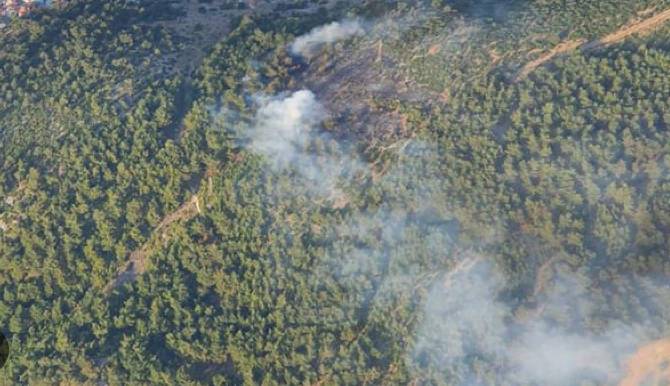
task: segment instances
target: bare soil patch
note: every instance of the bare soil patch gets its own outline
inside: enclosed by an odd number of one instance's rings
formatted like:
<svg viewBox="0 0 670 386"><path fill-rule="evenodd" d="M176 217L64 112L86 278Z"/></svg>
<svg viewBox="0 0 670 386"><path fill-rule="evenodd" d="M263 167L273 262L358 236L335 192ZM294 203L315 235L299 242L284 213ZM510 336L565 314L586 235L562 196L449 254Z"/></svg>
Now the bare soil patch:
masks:
<svg viewBox="0 0 670 386"><path fill-rule="evenodd" d="M631 356L628 362L626 375L623 380L619 383L619 386L662 385L670 384L670 338L652 342L644 346Z"/></svg>

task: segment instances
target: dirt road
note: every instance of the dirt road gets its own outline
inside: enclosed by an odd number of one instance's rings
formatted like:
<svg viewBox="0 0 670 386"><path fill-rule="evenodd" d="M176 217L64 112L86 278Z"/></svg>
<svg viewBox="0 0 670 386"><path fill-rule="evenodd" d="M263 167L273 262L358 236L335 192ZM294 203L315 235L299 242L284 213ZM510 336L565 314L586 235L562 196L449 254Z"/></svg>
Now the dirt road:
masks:
<svg viewBox="0 0 670 386"><path fill-rule="evenodd" d="M663 11L648 18L635 22L629 24L612 33L607 35L600 39L589 44L595 44L600 46L612 44L619 42L634 34L643 34L651 32L654 29L658 27L670 19L670 9Z"/></svg>
<svg viewBox="0 0 670 386"><path fill-rule="evenodd" d="M522 68L517 74L515 78L516 82L525 78L538 67L551 60L556 56L565 53L572 51L585 43L584 38L579 40L570 40L560 43L536 59L526 64Z"/></svg>
<svg viewBox="0 0 670 386"><path fill-rule="evenodd" d="M169 225L177 221L190 219L201 213L198 196L194 194L191 199L182 205L175 211L165 216L159 224L154 229L148 240L138 249L134 251L130 254L127 262L117 270L116 276L107 284L103 290L105 294L108 294L114 289L122 285L127 282L135 280L137 276L142 274L146 271L147 267L146 257L150 254L153 244L156 240L165 239L164 229Z"/></svg>
<svg viewBox="0 0 670 386"><path fill-rule="evenodd" d="M538 67L548 62L558 55L570 52L576 49L587 51L599 48L620 42L629 37L635 34L642 34L649 33L659 27L670 19L670 9L668 9L643 19L630 22L613 32L599 39L591 41L587 43L585 39L563 41L534 60L529 62L522 67L514 78L515 82L522 80ZM650 10L644 10L637 15L644 15L649 14Z"/></svg>

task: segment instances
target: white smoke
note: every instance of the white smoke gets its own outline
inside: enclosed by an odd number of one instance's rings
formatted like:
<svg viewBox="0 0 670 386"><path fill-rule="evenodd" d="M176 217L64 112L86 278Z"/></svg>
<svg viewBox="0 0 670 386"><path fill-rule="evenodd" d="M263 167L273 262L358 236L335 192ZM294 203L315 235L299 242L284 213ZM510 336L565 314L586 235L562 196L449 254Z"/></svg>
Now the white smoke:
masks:
<svg viewBox="0 0 670 386"><path fill-rule="evenodd" d="M619 355L624 352L630 352L636 340L630 327L612 327L602 334L584 333L570 333L541 322L533 325L513 344L508 353L510 361L516 365L515 377L518 381L535 382L545 385L554 385L558 386L574 384L585 376L603 383L618 378L621 367Z"/></svg>
<svg viewBox="0 0 670 386"><path fill-rule="evenodd" d="M632 352L636 342L640 341L641 325L628 325L618 320L611 320L597 331L587 329L579 323L574 330L554 322L553 316L573 318L581 304L590 302L583 297L585 287L572 277L560 275L546 297L539 304L530 320L521 323L514 317L512 307L499 299L504 285L504 278L487 259L481 258L474 264L459 264L454 272L447 273L431 289L424 307L423 321L417 329L415 347L409 362L419 368L436 368L450 375L456 385L477 385L485 382L470 365L473 357L494 363L499 369L494 376L502 383L559 386L576 384L587 379L603 383L611 382L619 377L625 355Z"/></svg>
<svg viewBox="0 0 670 386"><path fill-rule="evenodd" d="M255 99L259 106L245 137L250 141L248 148L253 152L265 156L266 160L275 171L295 171L303 181L295 186L301 192L315 194L324 198L338 200L343 194L337 186L338 178L351 179L351 174L360 171L364 167L358 159L349 155L344 143L336 141L320 127L329 116L328 112L311 91L303 89L292 93L272 97L256 95Z"/></svg>
<svg viewBox="0 0 670 386"><path fill-rule="evenodd" d="M413 348L408 353L410 366L419 371L434 369L441 371L456 385L480 385L486 381L472 364L481 361L495 364L496 373L487 375L512 384L570 385L582 380L609 382L620 376L621 360L641 338L635 334L639 327L615 320L596 331L587 328L581 322L570 323L560 318L575 318L594 303L588 299L588 278L577 272L566 272L553 279L529 321L519 321L511 305L501 299L506 280L488 256L471 254L454 258L455 269L446 273L431 287L423 307L423 316L415 331ZM432 221L421 213L428 212L438 219L449 218L449 213L434 213L432 202L442 202L436 186L440 177L429 174L421 160L432 159L430 146L409 146L402 153L404 159L424 172L397 164L381 180L386 186L405 190L404 206L395 207L383 201L377 209L351 214L336 231L338 242L334 247L336 265L318 268L325 278L333 274L343 288L358 288L361 277L379 276L383 261L400 262L403 257L427 248L425 255L444 255L456 243L446 228L438 226L424 240L428 245L415 245L416 235L426 232L416 227ZM344 184L356 183L346 173L365 166L342 150L347 147L335 140L337 150L318 155L313 151L312 143L329 138L320 128L330 115L309 89L275 97L257 97L258 108L249 131L250 150L263 155L276 170L293 169L306 179L300 190L306 189L321 195L332 194L337 179L341 177ZM369 309L404 289L415 287L420 280L416 273L422 270L409 264L406 271L388 274L369 290L375 293Z"/></svg>
<svg viewBox="0 0 670 386"><path fill-rule="evenodd" d="M555 286L547 290L529 321L522 321L515 313L515 308L501 299L506 280L488 257L481 256L471 265L466 258L457 262L457 267L467 267L457 272L446 272L430 289L423 307L423 315L414 332L414 343L408 355L410 366L419 371L437 369L454 385L479 385L496 378L502 384L571 385L585 379L606 382L616 379L621 368L621 359L641 337L635 335L638 326L610 319L607 326L590 328L582 321L567 323L559 318L576 318L580 313L578 302L595 303L587 297L587 280L574 281L572 272L555 279ZM326 278L335 277L344 288L358 288L363 278L380 277L368 284L374 294L368 308L371 310L387 296L417 286L424 268L401 264L403 255L412 256L423 248L430 250L425 255L445 256L454 242L448 237L449 231L436 226L429 237L416 224L430 224L430 219L416 218L421 208L440 208L447 200L440 196L444 188L440 175L429 175L433 149L410 147L405 152L411 153L420 172L395 166L383 176L383 182L396 188L394 193L403 198L403 205L391 205L388 195L381 198L379 206L346 216L336 231L333 264L316 268ZM333 140L319 129L329 117L328 112L309 89L273 97L257 97L258 109L249 132L250 150L265 156L271 165L280 169L291 168L307 179L305 186L294 180L296 187L331 195L338 177L346 184L356 186L350 174L367 167L344 151L346 144L334 140L336 150L319 155L314 150L314 142ZM359 21L351 20L321 26L298 38L290 47L292 53L305 56L313 54L320 45L363 34L364 30ZM426 43L439 45L445 55L458 47L462 39L451 40L438 36ZM488 374L480 374L488 366L477 366L478 361L494 364ZM455 37L467 37L474 30L464 29ZM420 233L428 245L415 245ZM388 260L391 274L380 268ZM442 219L451 217L446 212L433 216ZM404 271L394 270L392 264L403 267ZM342 83L334 83L334 89L343 88ZM323 278L316 274L311 277L317 281Z"/></svg>
<svg viewBox="0 0 670 386"><path fill-rule="evenodd" d="M365 31L360 21L356 19L351 20L346 20L339 22L333 22L329 24L317 27L312 30L308 33L297 38L290 46L290 50L294 55L307 56L312 55L321 44L334 42L358 35L362 35Z"/></svg>
<svg viewBox="0 0 670 386"><path fill-rule="evenodd" d="M264 97L256 97L261 106L257 111L253 126L248 134L252 140L251 149L256 152L264 155L279 166L285 166L301 154L304 148L308 144L310 136L315 127L321 123L326 116L325 109L316 99L315 95L310 90L299 90L287 97L272 98Z"/></svg>
<svg viewBox="0 0 670 386"><path fill-rule="evenodd" d="M447 373L455 386L476 384L476 376L468 366L467 359L475 356L493 358L504 357L504 335L507 329L505 320L509 313L507 307L496 300L501 279L488 260L479 260L470 265L464 259L449 273L444 274L432 287L425 302L422 321L416 332L414 348L409 360L419 374L428 369L435 369Z"/></svg>

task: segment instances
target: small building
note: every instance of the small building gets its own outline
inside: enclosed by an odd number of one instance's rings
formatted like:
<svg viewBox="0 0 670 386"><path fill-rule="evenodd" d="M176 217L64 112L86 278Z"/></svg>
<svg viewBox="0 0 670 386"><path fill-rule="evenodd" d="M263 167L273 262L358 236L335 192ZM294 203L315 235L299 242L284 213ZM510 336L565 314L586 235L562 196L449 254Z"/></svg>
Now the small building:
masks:
<svg viewBox="0 0 670 386"><path fill-rule="evenodd" d="M68 0L0 0L0 16L5 16L9 17L16 16L22 17L27 15L31 12L38 8L51 6L60 7L68 3Z"/></svg>

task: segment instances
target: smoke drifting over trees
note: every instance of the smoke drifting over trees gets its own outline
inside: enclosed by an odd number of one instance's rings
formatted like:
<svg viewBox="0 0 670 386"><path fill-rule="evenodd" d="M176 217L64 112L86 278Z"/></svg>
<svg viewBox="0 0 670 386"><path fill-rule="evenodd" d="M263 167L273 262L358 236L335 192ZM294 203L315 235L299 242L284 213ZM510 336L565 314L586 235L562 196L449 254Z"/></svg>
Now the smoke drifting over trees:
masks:
<svg viewBox="0 0 670 386"><path fill-rule="evenodd" d="M256 7L237 10L237 2L199 2L205 11L231 12L230 31L184 73L153 71L188 56L184 47L199 36L169 27L181 15L155 0L135 2L77 2L62 15L46 13L7 26L9 33L0 34L0 125L2 132L0 187L0 330L6 327L13 352L2 374L15 383L308 385L615 385L627 376L629 356L648 342L670 336L669 176L670 108L670 29L666 26L647 36L633 35L621 44L539 58L568 41L591 41L664 10L670 3L650 0L508 2L486 11L487 2L399 1L330 2L315 15L293 3L248 2ZM139 248L143 264L136 278L105 288ZM526 63L537 63L524 79L513 80ZM643 379L647 369L640 365L629 379Z"/></svg>
<svg viewBox="0 0 670 386"><path fill-rule="evenodd" d="M296 55L309 56L313 55L321 45L328 43L332 43L358 35L362 35L365 31L363 24L360 20L355 19L347 20L337 21L321 26L315 28L307 34L298 37L290 46L291 52Z"/></svg>
<svg viewBox="0 0 670 386"><path fill-rule="evenodd" d="M267 156L269 160L282 166L286 166L300 156L307 144L309 136L315 131L326 116L323 106L317 102L313 93L307 90L301 90L284 97L273 98L257 97L260 105L249 134L251 141L251 147L254 151Z"/></svg>
<svg viewBox="0 0 670 386"><path fill-rule="evenodd" d="M459 243L457 236L445 228L437 228L432 231L441 236L443 243L431 244L431 236L425 235L423 246L433 254L443 254L450 263L437 270L420 312L420 322L414 332L412 347L407 356L408 366L418 371L443 371L455 385L482 385L482 374L477 373L473 358L496 364L497 370L487 375L493 379L503 379L519 384L569 385L588 380L600 383L611 383L622 377L625 359L644 338L645 324L641 321L621 320L615 317L604 319L604 324L596 328L586 326L579 319L592 308L598 308L588 296L589 278L576 271L562 273L549 278L550 284L527 312L527 319L520 320L518 315L525 306L516 305L504 294L510 287L498 266L499 260L492 255L500 241ZM347 219L340 227L339 235L354 235L362 239L379 239L381 247L360 249L340 256L342 264L336 271L345 276L395 261L413 262L415 250L409 247L406 236L413 228L426 229L436 218L417 216L420 207L440 207L423 189L434 183L424 170L412 169L407 176L401 165L388 170L379 185L392 181L413 182L415 191L405 196L400 204L381 201L377 210L360 212ZM314 93L302 90L285 99L262 106L257 114L263 116L268 108L281 116L261 121L273 122L292 121L294 117L323 117L323 105L315 100ZM422 281L417 272L408 267L406 271L388 272L386 278L374 285L374 299L366 306L374 309L376 300L382 302L400 288ZM309 42L332 42L355 33L341 32L339 27L347 24L335 22L315 29L307 35L298 37L291 47L294 53ZM289 147L277 153L274 157L304 158L305 145L319 130L319 122L313 121L307 138L304 130L299 137L300 148ZM352 164L341 160L341 153L328 162L341 168L336 174L343 175ZM416 146L423 147L416 142L397 154L399 163ZM263 136L282 148L283 140L275 141L272 134ZM431 159L437 155L431 150L421 156ZM444 222L455 219L452 214L437 219ZM359 181L349 180L344 183L354 188ZM303 108L297 114L292 106L295 102ZM336 84L328 84L329 89L343 89ZM340 55L357 55L345 49ZM329 178L316 178L311 181L329 181ZM339 80L344 84L348 82L346 75ZM269 154L262 149L251 147L258 152ZM465 248L470 252L457 254ZM273 124L280 129L284 124ZM357 31L352 27L343 30ZM440 37L430 37L439 42ZM457 31L469 28L461 26Z"/></svg>

